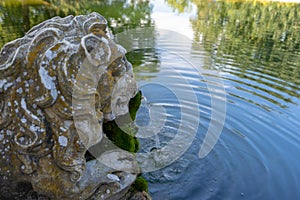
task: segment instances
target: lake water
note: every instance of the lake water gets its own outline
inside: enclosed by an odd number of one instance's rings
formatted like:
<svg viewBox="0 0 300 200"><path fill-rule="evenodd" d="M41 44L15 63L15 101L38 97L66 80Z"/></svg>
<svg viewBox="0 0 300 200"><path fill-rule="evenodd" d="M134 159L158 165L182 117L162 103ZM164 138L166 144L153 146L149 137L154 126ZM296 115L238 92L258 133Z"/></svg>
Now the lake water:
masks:
<svg viewBox="0 0 300 200"><path fill-rule="evenodd" d="M142 1L89 1L85 0L73 1L11 1L5 0L0 2L0 46L11 40L21 37L30 27L56 15L64 16L90 13L95 10L106 17L113 32L124 46L129 43L128 59L133 65L136 78L145 98L137 115L136 124L140 127L139 136L142 148L138 155L159 155L154 153L164 151L163 156L156 160L141 163L144 170L143 176L148 180L150 193L154 200L205 200L262 199L267 200L300 199L300 163L298 159L300 152L300 4L268 3L187 0L183 1L168 0ZM147 34L142 36L143 41L128 37L129 30L134 30L134 36L141 36L145 29ZM212 150L202 144L209 139ZM128 40L120 39L127 34ZM199 154L201 146L203 151Z"/></svg>

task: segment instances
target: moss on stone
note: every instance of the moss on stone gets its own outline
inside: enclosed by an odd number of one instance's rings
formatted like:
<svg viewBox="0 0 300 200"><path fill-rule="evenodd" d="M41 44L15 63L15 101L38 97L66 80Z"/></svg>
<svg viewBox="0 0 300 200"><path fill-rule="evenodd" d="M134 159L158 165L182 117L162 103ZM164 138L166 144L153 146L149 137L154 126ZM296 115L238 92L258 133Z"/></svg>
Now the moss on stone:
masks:
<svg viewBox="0 0 300 200"><path fill-rule="evenodd" d="M142 96L141 91L140 91L130 100L129 105L129 111L132 121L125 116L121 116L117 118L119 123L117 125L116 120L112 121L105 122L103 125L103 129L109 139L116 145L120 148L130 152L137 152L139 149L139 144L138 140L135 136L138 130L136 126L132 122L135 118L140 105Z"/></svg>
<svg viewBox="0 0 300 200"><path fill-rule="evenodd" d="M120 148L130 152L137 152L139 149L139 141L135 136L138 130L138 128L131 122L136 118L136 114L141 104L142 94L140 90L130 101L128 107L129 105L129 113L132 120L125 118L129 116L119 116L117 125L116 120L112 121L104 122L103 129L109 139L116 145ZM138 194L138 193L143 194L142 192L147 192L145 193L148 197L147 199L151 199L148 194L148 183L142 176L138 176L132 186L129 192L129 197Z"/></svg>
<svg viewBox="0 0 300 200"><path fill-rule="evenodd" d="M109 139L117 146L122 149L131 152L137 152L139 148L139 143L136 137L131 135L135 133L128 133L128 131L124 132L116 123L115 121L109 121L111 122L106 122L104 126L103 125L104 131Z"/></svg>
<svg viewBox="0 0 300 200"><path fill-rule="evenodd" d="M140 90L130 101L129 104L129 112L132 120L134 120L136 118L136 114L141 104L142 94Z"/></svg>
<svg viewBox="0 0 300 200"><path fill-rule="evenodd" d="M139 176L140 177L137 177L133 185L133 189L137 191L144 192L142 191L148 192L148 183L143 177Z"/></svg>

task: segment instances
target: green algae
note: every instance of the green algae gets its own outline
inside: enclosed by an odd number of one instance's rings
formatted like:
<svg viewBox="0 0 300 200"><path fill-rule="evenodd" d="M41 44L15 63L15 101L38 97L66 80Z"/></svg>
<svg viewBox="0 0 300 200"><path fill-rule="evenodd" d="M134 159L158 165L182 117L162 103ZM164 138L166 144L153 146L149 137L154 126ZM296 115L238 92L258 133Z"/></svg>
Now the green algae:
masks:
<svg viewBox="0 0 300 200"><path fill-rule="evenodd" d="M129 105L129 112L131 119L129 119L127 115L121 116L120 116L116 119L112 121L104 122L103 126L103 130L104 132L107 136L115 145L124 150L135 153L139 150L139 142L137 138L135 136L138 130L138 129L134 124L133 122L136 117L136 114L141 104L142 94L140 90L130 101L128 107Z"/></svg>
<svg viewBox="0 0 300 200"><path fill-rule="evenodd" d="M138 176L140 177L137 177L133 185L133 189L137 191L143 192L144 191L148 193L148 184L147 180L145 180L142 176Z"/></svg>

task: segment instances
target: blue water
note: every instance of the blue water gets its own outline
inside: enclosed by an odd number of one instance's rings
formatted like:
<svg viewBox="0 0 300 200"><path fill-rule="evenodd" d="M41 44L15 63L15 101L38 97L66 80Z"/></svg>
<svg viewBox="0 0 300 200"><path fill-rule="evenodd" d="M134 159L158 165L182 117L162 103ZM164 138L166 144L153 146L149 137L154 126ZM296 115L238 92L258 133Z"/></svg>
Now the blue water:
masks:
<svg viewBox="0 0 300 200"><path fill-rule="evenodd" d="M200 118L198 126L197 134L190 148L175 163L161 170L145 174L146 179L150 182L150 191L154 199L238 199L242 197L246 199L296 199L300 198L299 185L300 166L297 158L300 152L299 139L299 98L295 104L282 102L286 107L277 106L266 100L239 89L248 87L245 82L235 82L238 78L226 73L222 74L226 91L226 118L220 138L212 151L204 159L199 159L198 152L211 121L211 100L210 93L203 88L208 88L201 76L196 73L192 74L187 73L183 78L190 80L198 79L198 83L191 81L199 103L193 106L200 108ZM160 139L165 146L170 139L167 135L171 133L176 134L178 123L189 123L180 121L180 111L176 110L179 106L173 94L166 92L165 88L155 87L150 88L141 88L150 105L159 103L165 106L167 116L164 129L160 130ZM158 77L167 78L165 74L172 76L170 71L165 72L164 66L169 64L163 62L169 57L165 54L162 58L162 65L156 78L151 78L148 82L163 83ZM145 142L144 147L158 145L154 142ZM271 88L260 86L267 90ZM143 117L146 121L150 119ZM172 63L173 67L177 65Z"/></svg>
<svg viewBox="0 0 300 200"><path fill-rule="evenodd" d="M155 51L160 53L159 62L159 72L150 72L146 67L144 72L140 66L136 72L137 79L147 79L140 82L161 83L172 82L183 91L189 91L196 94L198 102L189 108L196 114L196 107L200 109L200 117L199 124L194 124L198 129L192 144L182 156L172 164L160 170L143 174L149 182L150 192L154 199L214 199L300 199L299 186L300 165L297 158L300 152L300 133L299 84L300 73L299 47L291 50L292 54L285 54L285 50L280 48L273 52L267 47L263 51L268 51L275 61L264 62L262 58L256 57L255 52L258 51L257 46L244 44L240 41L236 44L230 41L219 44L215 43L207 36L206 40L197 43L191 39L191 46L189 50L190 27L186 14L190 14L193 19L193 11L180 14L175 14L167 6L154 9L160 14L154 13L157 21L159 17L170 16L161 20L168 21L161 26L159 20L156 25L158 33L160 28L167 28L185 36L185 44L181 46L182 40L157 38ZM149 149L156 145L161 148L161 143L166 146L178 129L178 123L189 123L181 120L180 111L176 113L176 108L181 107L180 103L174 101L174 94L166 92L164 88L163 87L141 88L149 103L165 105L165 125L156 136L143 143L144 148ZM213 120L212 112L214 108L211 102L213 97L206 79L211 76L224 85L220 88L225 89L226 103L226 116L221 135L213 149L205 158L199 159L198 153L208 129ZM225 55L217 51L223 45L241 45L239 52ZM180 25L186 29L184 31L166 24L175 24L180 20L187 22ZM151 58L153 54L147 53L143 58L146 65L151 65ZM174 78L187 79L186 88L177 82ZM220 90L215 92L216 98L223 98L224 92ZM173 57L174 52L188 60L182 63L180 58ZM253 49L253 55L249 55L243 48ZM211 45L212 51L208 53L203 46ZM185 95L178 91L177 96ZM150 121L141 114L142 119ZM188 61L195 65L191 68ZM291 76L296 78L289 79L285 76ZM167 49L170 51L164 52L160 49ZM215 70L213 77L210 70ZM152 78L144 78L151 74ZM193 115L189 118L193 122ZM282 61L281 56L287 59ZM177 38L170 34L171 38Z"/></svg>

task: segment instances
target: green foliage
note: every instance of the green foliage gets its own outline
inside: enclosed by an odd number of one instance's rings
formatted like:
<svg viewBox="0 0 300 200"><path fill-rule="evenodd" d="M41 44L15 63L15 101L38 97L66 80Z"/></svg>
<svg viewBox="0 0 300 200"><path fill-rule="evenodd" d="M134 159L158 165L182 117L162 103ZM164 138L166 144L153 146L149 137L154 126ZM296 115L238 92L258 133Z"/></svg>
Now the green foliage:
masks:
<svg viewBox="0 0 300 200"><path fill-rule="evenodd" d="M300 53L300 17L299 12L300 8L300 4L258 3L253 3L252 1L238 2L223 2L211 3L194 1L198 9L198 16L191 20L195 35L199 42L202 42L204 47L212 56L213 61L219 69L226 70L227 62L230 61L230 65L239 68L241 73L234 74L242 78L258 82L273 88L279 91L283 91L288 94L299 98L300 96L296 91L296 87L288 84L292 82L296 85L300 85ZM262 79L258 80L248 75L250 71L256 71L282 80L277 86ZM285 101L289 102L292 101L277 92L267 91L261 87L253 86L276 97ZM275 102L271 99L265 99L272 102L281 106L279 102ZM204 38L200 41L200 35Z"/></svg>
<svg viewBox="0 0 300 200"><path fill-rule="evenodd" d="M259 2L250 0L244 1L207 1L189 0L197 7L197 14L190 19L194 33L194 47L198 49L200 45L208 52L211 57L211 67L241 78L240 80L247 81L247 86L252 87L261 92L270 94L274 98L255 93L255 95L281 107L286 106L278 101L278 99L286 102L293 103L291 98L283 94L288 94L292 97L300 98L300 94L297 92L300 81L300 13L300 4L274 3ZM251 89L244 91L251 93ZM273 88L271 91L265 88ZM256 84L248 84L252 82ZM173 3L173 0L168 1Z"/></svg>
<svg viewBox="0 0 300 200"><path fill-rule="evenodd" d="M152 8L148 1L133 0L129 2L122 0L103 1L91 0L46 0L15 0L17 1L9 0L0 1L0 28L1 32L0 39L0 48L6 43L17 38L21 37L32 27L46 20L55 16L59 16L64 17L70 15L74 15L87 14L95 11L101 13L108 21L109 26L110 26L115 34L121 32L125 29L128 29L138 27L148 26L152 23L150 15L152 11Z"/></svg>
<svg viewBox="0 0 300 200"><path fill-rule="evenodd" d="M191 7L191 3L190 0L168 0L166 1L168 5L174 8L174 12L175 10L178 11L180 13L187 11L189 11L190 7Z"/></svg>

